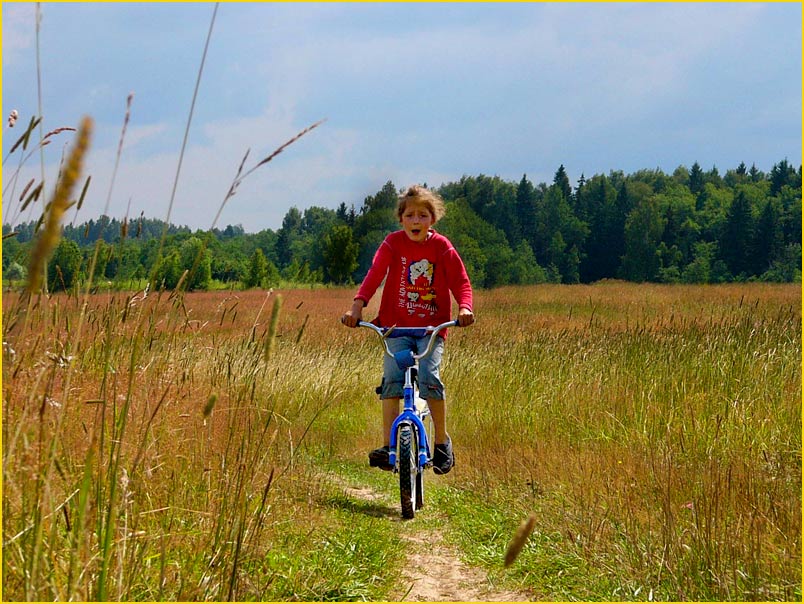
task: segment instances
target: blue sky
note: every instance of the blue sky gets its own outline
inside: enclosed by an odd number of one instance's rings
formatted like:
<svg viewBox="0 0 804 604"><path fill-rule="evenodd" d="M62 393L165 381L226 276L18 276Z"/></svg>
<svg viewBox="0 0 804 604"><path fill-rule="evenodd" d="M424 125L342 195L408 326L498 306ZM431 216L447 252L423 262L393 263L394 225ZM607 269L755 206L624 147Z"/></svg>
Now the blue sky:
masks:
<svg viewBox="0 0 804 604"><path fill-rule="evenodd" d="M801 164L802 18L800 3L445 3L221 3L218 8L172 212L168 208L197 73L215 5L210 3L53 3L41 3L40 52L44 130L76 125L84 114L94 117L96 130L86 168L93 181L81 212L68 218L79 223L107 212L115 217L144 215L204 229L210 228L246 150L251 149L247 168L304 128L323 117L328 121L247 178L223 211L217 226L241 223L248 232L279 227L289 207L359 205L391 179L398 188L421 181L433 186L482 173L517 182L525 173L534 183L549 182L562 163L574 184L583 175L658 168L670 173L680 165L716 166L722 174L742 161L766 171L785 157L796 167ZM37 110L35 4L2 3L3 112L19 111L18 127L3 132L3 157ZM45 175L50 188L69 137L61 134L45 151ZM112 197L108 194L128 93L135 96ZM3 196L3 221L36 219L42 206L19 216L17 202ZM42 173L38 153L23 165L21 183ZM4 188L18 161L16 154L3 169Z"/></svg>

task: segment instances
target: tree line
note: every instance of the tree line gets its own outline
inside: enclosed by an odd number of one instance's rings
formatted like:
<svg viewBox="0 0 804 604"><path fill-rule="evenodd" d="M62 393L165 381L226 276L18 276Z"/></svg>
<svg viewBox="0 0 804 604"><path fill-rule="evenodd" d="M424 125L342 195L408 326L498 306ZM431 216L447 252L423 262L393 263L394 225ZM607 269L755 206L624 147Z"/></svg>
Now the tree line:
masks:
<svg viewBox="0 0 804 604"><path fill-rule="evenodd" d="M766 173L742 163L721 176L716 167L705 172L696 161L690 169L681 166L669 175L658 169L625 174L621 171L580 177L573 188L563 165L556 170L552 183L533 184L525 175L517 182L486 175L466 176L435 189L446 202L447 214L436 226L457 248L476 287L542 283L585 283L614 278L637 282L712 283L754 280L788 282L801 280L801 166L796 170L785 158ZM164 288L267 287L281 284L354 283L362 280L380 243L388 233L399 228L395 213L398 191L390 180L375 194L365 198L359 208L342 202L335 210L314 205L302 211L295 206L288 210L279 229L247 234L241 225L199 232L141 216L130 221L102 216L79 225L68 225L48 267L48 289L68 288L84 279L95 257L95 281L128 288L133 282L153 281ZM27 256L38 225L30 222L3 226L3 276L10 281L26 278Z"/></svg>

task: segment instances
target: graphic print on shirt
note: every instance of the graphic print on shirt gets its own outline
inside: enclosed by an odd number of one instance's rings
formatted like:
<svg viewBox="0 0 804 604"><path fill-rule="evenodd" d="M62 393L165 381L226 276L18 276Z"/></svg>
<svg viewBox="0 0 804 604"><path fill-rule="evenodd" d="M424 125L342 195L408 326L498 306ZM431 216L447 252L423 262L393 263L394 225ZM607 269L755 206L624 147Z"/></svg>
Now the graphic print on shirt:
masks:
<svg viewBox="0 0 804 604"><path fill-rule="evenodd" d="M432 316L437 313L437 303L434 285L435 265L425 258L411 263L405 271L404 300L400 300L406 308L409 316L417 315L422 318Z"/></svg>

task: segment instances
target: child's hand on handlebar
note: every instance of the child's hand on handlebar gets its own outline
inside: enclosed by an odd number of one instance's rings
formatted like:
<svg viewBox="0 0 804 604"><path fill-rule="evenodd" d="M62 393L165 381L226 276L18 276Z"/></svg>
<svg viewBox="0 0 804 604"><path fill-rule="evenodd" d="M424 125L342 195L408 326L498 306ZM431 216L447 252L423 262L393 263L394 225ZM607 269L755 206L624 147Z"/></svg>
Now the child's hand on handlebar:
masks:
<svg viewBox="0 0 804 604"><path fill-rule="evenodd" d="M350 310L343 314L340 321L345 325L353 328L357 327L362 318L363 301L359 300L355 300Z"/></svg>
<svg viewBox="0 0 804 604"><path fill-rule="evenodd" d="M474 321L474 317L473 312L469 309L465 308L461 308L458 313L457 321L459 326L464 327L471 325Z"/></svg>

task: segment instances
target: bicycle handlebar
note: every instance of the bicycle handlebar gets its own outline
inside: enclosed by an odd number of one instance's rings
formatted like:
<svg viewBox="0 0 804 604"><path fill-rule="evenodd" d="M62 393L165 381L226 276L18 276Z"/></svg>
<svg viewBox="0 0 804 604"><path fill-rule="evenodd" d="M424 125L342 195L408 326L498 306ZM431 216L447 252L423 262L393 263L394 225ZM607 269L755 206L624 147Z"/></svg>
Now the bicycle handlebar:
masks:
<svg viewBox="0 0 804 604"><path fill-rule="evenodd" d="M386 355L392 358L396 358L389 348L386 340L392 332L403 332L422 333L431 333L427 348L420 354L413 354L413 359L418 360L430 354L435 342L435 337L439 332L448 327L456 327L460 326L458 320L451 320L434 327L430 326L426 327L398 327L382 328L368 322L362 321L358 322L358 327L364 327L369 328L380 336Z"/></svg>

